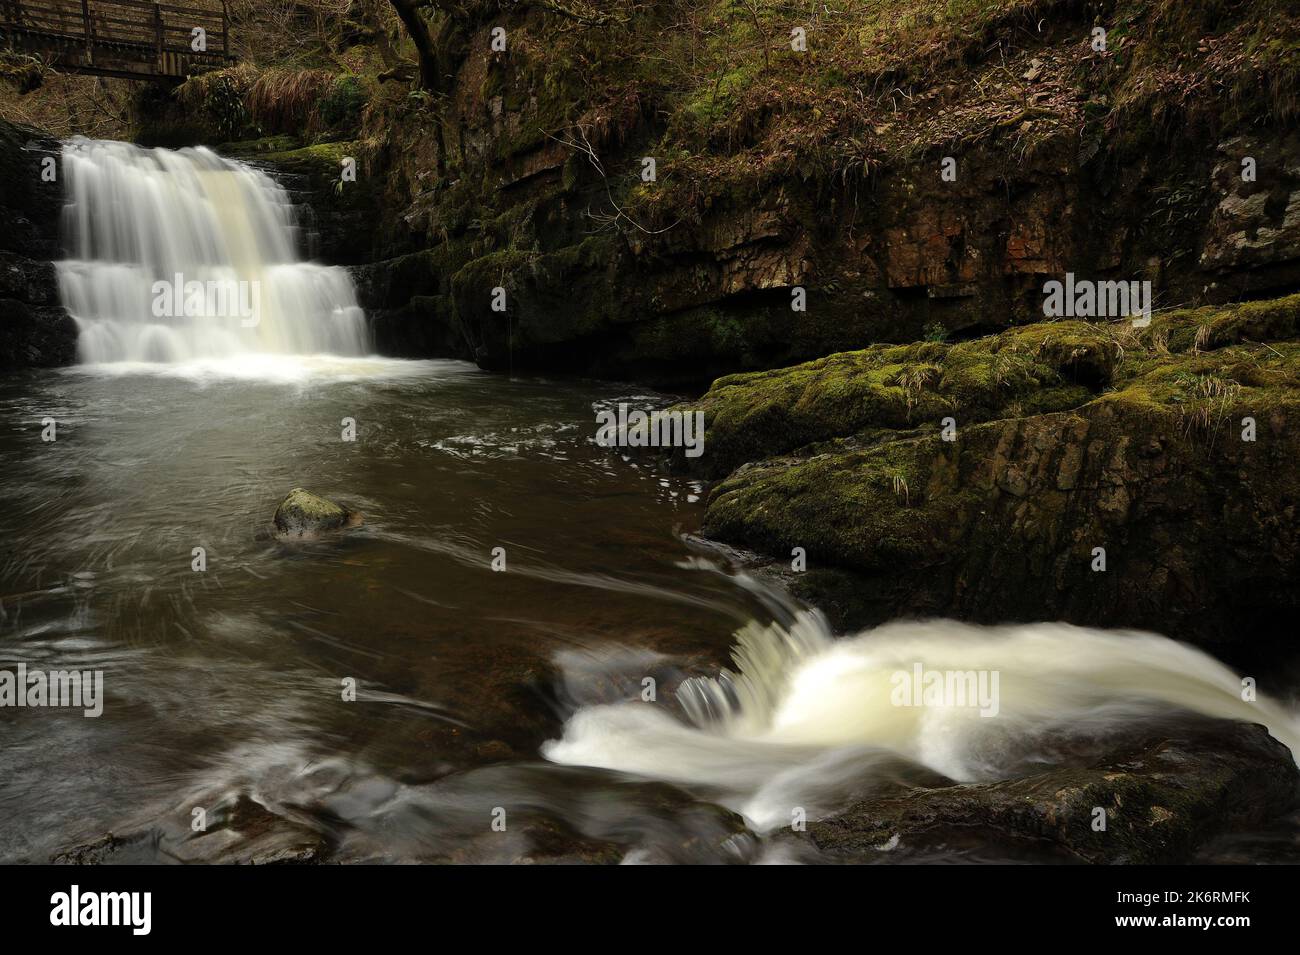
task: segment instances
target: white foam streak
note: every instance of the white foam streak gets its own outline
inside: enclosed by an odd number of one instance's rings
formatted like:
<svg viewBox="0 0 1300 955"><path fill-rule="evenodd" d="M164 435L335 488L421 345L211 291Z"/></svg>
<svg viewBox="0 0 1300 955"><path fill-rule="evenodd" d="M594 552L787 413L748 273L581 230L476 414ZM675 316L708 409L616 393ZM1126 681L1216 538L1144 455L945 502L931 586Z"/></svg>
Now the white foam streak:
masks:
<svg viewBox="0 0 1300 955"><path fill-rule="evenodd" d="M897 623L835 641L818 614L803 612L790 627L749 625L737 634L736 671L686 682L677 692L690 721L675 719L665 708L638 702L582 708L568 720L561 739L545 745L544 756L557 762L597 766L708 789L760 828L789 824L792 805L827 806L838 792L865 785L906 766L963 781L1000 779L1019 774L1064 738L1100 740L1158 715L1189 711L1207 716L1261 723L1294 753L1300 752L1300 718L1273 700L1243 701L1241 677L1199 650L1153 634L1098 630L1059 624L983 627L947 621ZM928 671L999 671L998 715L986 719L973 706L895 706L893 676L920 663Z"/></svg>

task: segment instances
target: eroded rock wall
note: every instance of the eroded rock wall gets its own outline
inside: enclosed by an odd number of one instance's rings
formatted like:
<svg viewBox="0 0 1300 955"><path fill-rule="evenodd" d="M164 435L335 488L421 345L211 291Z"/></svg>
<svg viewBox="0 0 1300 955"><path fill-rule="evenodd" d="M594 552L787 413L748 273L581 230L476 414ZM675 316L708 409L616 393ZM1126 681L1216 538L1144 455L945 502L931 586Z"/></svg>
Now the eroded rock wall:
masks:
<svg viewBox="0 0 1300 955"><path fill-rule="evenodd" d="M58 366L75 361L77 332L75 323L59 302L57 277L52 261L60 256L59 225L62 208L62 192L57 179L42 176L46 159L59 163L61 144L37 131L0 121L0 367Z"/></svg>
<svg viewBox="0 0 1300 955"><path fill-rule="evenodd" d="M566 27L537 13L501 18L511 37L507 52L490 52L489 22L470 23L459 33L446 89L423 102L415 95L371 109L362 174L375 180L381 211L363 282L395 349L466 355L491 368L560 370L692 387L733 371L781 366L867 344L983 334L1042 317L1044 282L1071 272L1085 278L1151 281L1157 308L1272 296L1300 287L1295 217L1300 206L1300 141L1261 81L1248 93L1229 90L1227 63L1238 64L1259 13L1236 4L1214 23L1185 26L1213 31L1190 60L1164 48L1144 60L1124 47L1098 54L1086 40L1093 21L1079 3L1041 2L987 24L987 48L956 49L926 72L890 66L866 87L836 79L839 65L778 50L763 67L741 62L754 87L682 101L682 93L617 65L652 50L647 38L677 22L671 12L640 11L623 26ZM1164 84L1149 115L1114 102L1147 81ZM807 311L790 308L796 286L807 291ZM645 158L657 159L657 179L642 181ZM491 308L496 287L508 291L505 312ZM835 153L824 164L813 146Z"/></svg>

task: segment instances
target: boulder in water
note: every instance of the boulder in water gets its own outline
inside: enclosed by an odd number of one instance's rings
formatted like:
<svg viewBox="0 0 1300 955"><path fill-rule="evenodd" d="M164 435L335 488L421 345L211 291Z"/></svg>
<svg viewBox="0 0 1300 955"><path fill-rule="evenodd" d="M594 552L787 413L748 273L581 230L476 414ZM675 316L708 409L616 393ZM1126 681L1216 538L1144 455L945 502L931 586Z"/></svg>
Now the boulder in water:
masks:
<svg viewBox="0 0 1300 955"><path fill-rule="evenodd" d="M1198 850L1234 831L1262 830L1295 808L1300 791L1300 773L1290 751L1259 724L1197 718L1176 726L1156 727L1127 740L1105 743L1107 752L1074 766L1064 766L1009 780L976 784L927 787L866 799L808 827L806 835L784 838L812 842L820 860L860 863L928 858L961 845L976 858L1012 858L1115 864L1181 864L1215 859L1198 856Z"/></svg>
<svg viewBox="0 0 1300 955"><path fill-rule="evenodd" d="M278 505L273 519L276 530L282 537L301 538L313 538L325 533L359 525L363 519L361 514L299 487L292 489Z"/></svg>

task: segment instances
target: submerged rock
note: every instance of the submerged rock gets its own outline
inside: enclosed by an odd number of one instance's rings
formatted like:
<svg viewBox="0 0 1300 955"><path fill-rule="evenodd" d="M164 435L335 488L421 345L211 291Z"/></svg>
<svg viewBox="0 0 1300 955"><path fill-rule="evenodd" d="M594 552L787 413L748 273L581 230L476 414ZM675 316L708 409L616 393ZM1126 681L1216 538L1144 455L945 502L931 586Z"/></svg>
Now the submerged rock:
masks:
<svg viewBox="0 0 1300 955"><path fill-rule="evenodd" d="M240 791L230 805L223 804L212 814L210 826L199 833L177 828L173 819L163 819L125 834L112 833L53 852L49 861L56 865L154 864L164 862L252 865L318 864L328 860L332 849L329 839L299 817L272 810L255 801L246 793Z"/></svg>
<svg viewBox="0 0 1300 955"><path fill-rule="evenodd" d="M363 518L361 514L301 488L293 488L277 507L274 517L275 530L282 536L296 538L311 538L333 531L362 524Z"/></svg>

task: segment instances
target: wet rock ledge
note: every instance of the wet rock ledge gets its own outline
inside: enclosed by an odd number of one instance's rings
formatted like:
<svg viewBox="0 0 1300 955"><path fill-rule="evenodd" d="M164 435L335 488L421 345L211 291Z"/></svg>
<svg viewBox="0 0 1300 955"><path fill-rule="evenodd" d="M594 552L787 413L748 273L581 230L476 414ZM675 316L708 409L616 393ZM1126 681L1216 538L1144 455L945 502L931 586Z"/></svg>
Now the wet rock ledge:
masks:
<svg viewBox="0 0 1300 955"><path fill-rule="evenodd" d="M941 853L956 848L977 857L1104 864L1174 864L1194 861L1198 849L1227 832L1262 826L1295 806L1300 789L1300 774L1286 747L1270 737L1262 725L1207 720L1203 726L1186 727L1172 733L1147 732L1144 736L1108 746L1106 754L1083 764L994 783L913 789L905 793L865 800L824 821L810 823L806 835L785 837L798 847L806 841L820 858L846 862L923 860L927 852Z"/></svg>
<svg viewBox="0 0 1300 955"><path fill-rule="evenodd" d="M67 365L76 359L76 324L59 302L57 277L51 261L60 255L59 232L62 196L60 183L42 181L42 160L52 157L58 162L61 148L59 142L36 130L0 121L0 253L0 368Z"/></svg>
<svg viewBox="0 0 1300 955"><path fill-rule="evenodd" d="M788 567L795 546L806 550L808 572L790 575L795 590L830 613L837 625L857 628L899 617L941 615L982 622L1058 619L1083 625L1140 627L1190 640L1232 660L1247 646L1264 661L1288 643L1299 604L1300 531L1295 520L1300 490L1300 294L1274 300L1161 314L1142 330L1127 323L1045 322L970 341L877 345L792 367L720 378L695 406L706 413L705 454L676 462L714 479L703 528L705 536L759 552Z"/></svg>

